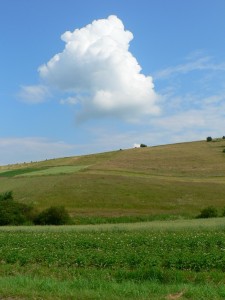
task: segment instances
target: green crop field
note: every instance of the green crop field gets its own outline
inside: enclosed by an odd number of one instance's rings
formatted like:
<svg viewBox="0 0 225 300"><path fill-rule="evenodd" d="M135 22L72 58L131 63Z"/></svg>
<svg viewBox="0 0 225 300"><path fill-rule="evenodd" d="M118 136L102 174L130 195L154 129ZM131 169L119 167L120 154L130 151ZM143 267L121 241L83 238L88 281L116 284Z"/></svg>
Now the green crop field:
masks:
<svg viewBox="0 0 225 300"><path fill-rule="evenodd" d="M206 220L183 220L154 222L130 224L72 226L0 227L0 291L1 299L147 299L197 299L225 299L225 218Z"/></svg>

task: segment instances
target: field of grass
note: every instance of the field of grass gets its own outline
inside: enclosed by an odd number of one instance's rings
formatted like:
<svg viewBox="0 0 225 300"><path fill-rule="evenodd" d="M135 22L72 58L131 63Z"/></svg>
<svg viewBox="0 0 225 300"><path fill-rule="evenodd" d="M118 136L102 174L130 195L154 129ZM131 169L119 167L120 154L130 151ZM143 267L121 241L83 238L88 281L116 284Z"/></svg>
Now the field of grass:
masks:
<svg viewBox="0 0 225 300"><path fill-rule="evenodd" d="M187 299L200 300L225 299L225 217L207 220L193 220L159 221L143 223L129 224L72 226L0 227L0 291L1 299L56 299L156 299L173 299L177 294L177 299Z"/></svg>
<svg viewBox="0 0 225 300"><path fill-rule="evenodd" d="M114 222L127 220L129 222L141 220L146 221L154 219L172 219L176 217L195 217L201 209L209 205L215 205L220 211L225 205L224 199L225 191L225 155L222 151L225 147L225 139L214 142L208 142L204 141L152 147L122 150L97 154L49 160L44 161L5 166L0 167L0 193L8 190L12 190L16 201L34 205L36 209L41 210L52 205L64 205L75 219L77 224L107 222L107 220Z"/></svg>
<svg viewBox="0 0 225 300"><path fill-rule="evenodd" d="M221 211L225 206L224 196L225 192L225 139L212 142L196 142L116 151L98 154L49 160L0 167L0 193L12 190L15 201L34 205L35 209L40 210L53 205L64 205L74 218L75 226L36 226L0 227L0 299L13 299L17 300L34 299L74 299L78 300L111 299L147 300L176 299L210 300L225 299L225 218L205 219L189 219L197 216L202 208L212 205Z"/></svg>

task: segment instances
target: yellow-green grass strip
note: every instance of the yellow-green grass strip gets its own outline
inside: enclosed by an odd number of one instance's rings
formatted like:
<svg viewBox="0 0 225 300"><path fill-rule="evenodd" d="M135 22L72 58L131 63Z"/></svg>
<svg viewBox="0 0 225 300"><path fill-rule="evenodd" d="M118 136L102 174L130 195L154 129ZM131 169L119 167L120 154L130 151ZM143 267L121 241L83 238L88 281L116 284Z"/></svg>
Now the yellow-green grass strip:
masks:
<svg viewBox="0 0 225 300"><path fill-rule="evenodd" d="M75 173L77 172L88 167L87 165L83 166L64 166L52 167L41 170L33 171L34 172L25 173L17 176L23 177L29 176L43 176L50 175L67 174Z"/></svg>
<svg viewBox="0 0 225 300"><path fill-rule="evenodd" d="M134 223L105 224L89 225L70 225L56 226L52 225L48 226L0 226L0 232L55 232L86 231L92 232L95 231L105 231L109 232L114 231L159 231L163 232L184 231L210 231L225 231L225 218L210 218L208 219L197 219L179 220L157 221Z"/></svg>

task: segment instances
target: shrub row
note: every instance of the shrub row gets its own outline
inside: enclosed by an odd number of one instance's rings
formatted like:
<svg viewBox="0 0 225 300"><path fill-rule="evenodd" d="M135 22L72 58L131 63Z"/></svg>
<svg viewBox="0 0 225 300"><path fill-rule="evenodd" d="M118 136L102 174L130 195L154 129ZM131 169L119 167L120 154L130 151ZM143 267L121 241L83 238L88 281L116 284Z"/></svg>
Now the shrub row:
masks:
<svg viewBox="0 0 225 300"><path fill-rule="evenodd" d="M209 135L206 139L207 142L215 141L219 141L220 139L221 138L217 138L213 140L214 139L210 136ZM225 136L223 136L222 139L225 139Z"/></svg>
<svg viewBox="0 0 225 300"><path fill-rule="evenodd" d="M32 206L14 201L13 198L12 191L0 194L0 226L7 225L27 225L31 224L40 225L62 225L70 223L70 217L66 209L62 206L53 206L46 209L38 213Z"/></svg>
<svg viewBox="0 0 225 300"><path fill-rule="evenodd" d="M39 225L62 225L70 223L70 217L68 213L64 207L62 206L52 206L41 212L34 218L34 224Z"/></svg>
<svg viewBox="0 0 225 300"><path fill-rule="evenodd" d="M225 217L225 207L222 211L221 215L219 214L217 209L215 209L217 208L213 206L209 206L201 210L200 214L196 217L199 218L210 218L217 217L222 216L220 217Z"/></svg>

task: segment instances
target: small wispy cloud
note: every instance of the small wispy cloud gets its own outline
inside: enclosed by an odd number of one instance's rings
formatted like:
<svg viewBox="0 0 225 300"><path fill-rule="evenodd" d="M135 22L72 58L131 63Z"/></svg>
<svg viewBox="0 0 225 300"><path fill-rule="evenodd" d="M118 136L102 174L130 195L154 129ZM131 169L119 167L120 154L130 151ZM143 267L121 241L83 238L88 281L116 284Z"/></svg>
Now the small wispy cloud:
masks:
<svg viewBox="0 0 225 300"><path fill-rule="evenodd" d="M161 140L164 136L164 142L178 142L204 139L210 135L216 137L224 135L225 104L225 94L220 91L216 94L206 95L186 94L173 96L172 94L165 104L165 111L163 115L158 118L151 119L151 127L152 133L157 132L161 134Z"/></svg>
<svg viewBox="0 0 225 300"><path fill-rule="evenodd" d="M46 86L42 85L30 85L28 86L21 86L18 96L21 100L21 101L32 104L42 103L42 102L46 101L46 99L50 97L50 93L48 88Z"/></svg>
<svg viewBox="0 0 225 300"><path fill-rule="evenodd" d="M221 63L219 64L213 63L212 58L208 56L204 56L206 57L201 57L197 59L193 60L189 60L188 62L174 66L166 68L162 70L158 71L154 74L154 78L157 79L167 79L167 78L175 75L184 74L195 71L201 71L205 70L212 71L225 71L225 63Z"/></svg>
<svg viewBox="0 0 225 300"><path fill-rule="evenodd" d="M62 105L66 104L73 105L77 104L79 100L78 101L77 97L68 97L64 99L62 99L60 100L60 104L64 104Z"/></svg>
<svg viewBox="0 0 225 300"><path fill-rule="evenodd" d="M210 135L215 136L224 136L225 102L225 86L224 82L225 70L225 62L221 61L200 51L196 51L191 53L179 64L161 70L153 74L155 80L161 88L159 91L162 96L162 114L157 118L150 120L152 128L152 133L158 131L161 135L160 139L164 138L164 142L173 142L198 140Z"/></svg>

